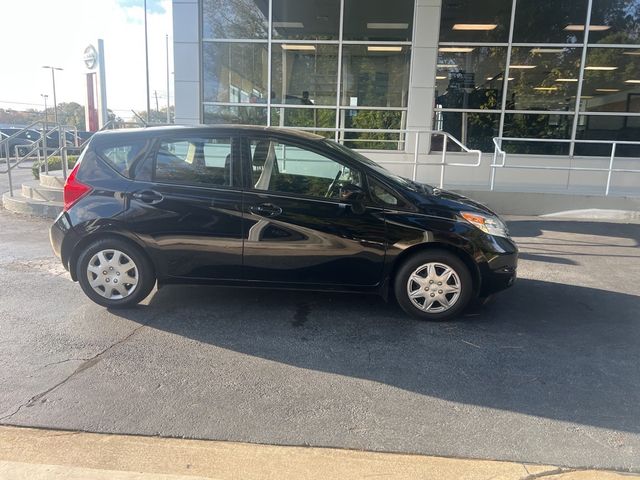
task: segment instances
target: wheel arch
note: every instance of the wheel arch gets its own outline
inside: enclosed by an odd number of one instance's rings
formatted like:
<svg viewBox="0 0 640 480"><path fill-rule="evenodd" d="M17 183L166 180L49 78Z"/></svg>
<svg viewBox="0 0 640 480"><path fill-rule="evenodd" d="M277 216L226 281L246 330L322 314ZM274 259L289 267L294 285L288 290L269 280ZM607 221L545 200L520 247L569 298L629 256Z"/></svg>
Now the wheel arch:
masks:
<svg viewBox="0 0 640 480"><path fill-rule="evenodd" d="M125 242L134 248L138 250L140 254L146 258L153 269L154 277L156 273L156 268L152 258L148 254L145 250L144 246L139 242L128 236L121 233L110 231L97 231L81 239L75 246L69 258L69 272L73 281L77 281L78 278L76 269L78 260L82 251L89 245L97 240L114 239Z"/></svg>
<svg viewBox="0 0 640 480"><path fill-rule="evenodd" d="M457 256L467 267L472 278L473 295L477 296L481 290L481 276L480 269L470 253L460 247L444 242L429 242L414 245L402 251L394 260L388 276L385 282L386 288L385 296L392 294L394 281L398 271L407 259L416 254L422 252L434 250L444 250Z"/></svg>

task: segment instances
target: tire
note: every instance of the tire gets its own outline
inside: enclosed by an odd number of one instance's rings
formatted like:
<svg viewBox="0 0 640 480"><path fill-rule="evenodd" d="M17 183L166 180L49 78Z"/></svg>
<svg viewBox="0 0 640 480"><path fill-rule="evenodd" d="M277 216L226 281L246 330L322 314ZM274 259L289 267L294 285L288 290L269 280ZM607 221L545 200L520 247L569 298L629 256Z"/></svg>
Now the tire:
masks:
<svg viewBox="0 0 640 480"><path fill-rule="evenodd" d="M148 296L155 284L156 279L153 267L149 260L139 248L126 241L114 238L98 239L85 247L78 257L76 267L77 277L83 291L93 302L108 308L125 308L137 304Z"/></svg>
<svg viewBox="0 0 640 480"><path fill-rule="evenodd" d="M473 289L472 278L469 270L461 259L455 255L445 250L430 250L415 254L406 260L400 267L394 279L394 290L396 298L401 308L408 314L416 319L430 321L443 321L451 319L459 314L466 308L473 296Z"/></svg>

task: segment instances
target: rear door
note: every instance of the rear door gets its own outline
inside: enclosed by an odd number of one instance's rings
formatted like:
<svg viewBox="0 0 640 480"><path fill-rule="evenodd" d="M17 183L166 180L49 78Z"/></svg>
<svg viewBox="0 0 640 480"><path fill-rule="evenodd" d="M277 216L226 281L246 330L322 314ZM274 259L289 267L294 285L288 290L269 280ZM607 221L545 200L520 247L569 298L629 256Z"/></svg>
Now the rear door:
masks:
<svg viewBox="0 0 640 480"><path fill-rule="evenodd" d="M161 271L160 276L195 280L238 279L242 278L242 194L239 156L237 152L238 139L232 135L221 133L194 133L161 138L157 143L153 154L141 169L129 194L130 206L127 217L131 229L147 243Z"/></svg>
<svg viewBox="0 0 640 480"><path fill-rule="evenodd" d="M380 281L385 254L385 225L383 209L369 204L364 199L354 200L356 193L366 191L364 173L316 147L267 136L246 137L244 165L247 186L243 196L245 242L244 247L244 278L249 280L290 284L356 287L377 285Z"/></svg>

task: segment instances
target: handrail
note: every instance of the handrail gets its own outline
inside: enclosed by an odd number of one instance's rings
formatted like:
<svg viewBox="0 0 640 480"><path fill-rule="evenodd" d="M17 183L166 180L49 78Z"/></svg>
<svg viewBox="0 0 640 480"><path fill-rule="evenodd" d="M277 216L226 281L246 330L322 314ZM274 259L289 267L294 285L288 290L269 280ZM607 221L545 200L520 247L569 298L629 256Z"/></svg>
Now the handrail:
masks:
<svg viewBox="0 0 640 480"><path fill-rule="evenodd" d="M494 149L493 159L491 165L490 190L493 191L495 187L496 168L517 169L569 171L606 172L607 176L604 195L608 196L610 192L612 173L640 173L640 169L631 169L613 168L616 156L617 145L636 145L640 146L640 141L608 140L593 140L589 139L581 140L577 139L572 142L587 144L602 144L611 145L611 152L609 158L608 168L595 167L557 166L527 165L506 165L507 153L502 147L503 141L522 142L553 143L570 143L573 141L568 139L526 138L504 137L493 137ZM498 155L502 158L502 163L497 163Z"/></svg>
<svg viewBox="0 0 640 480"><path fill-rule="evenodd" d="M458 167L480 167L482 160L482 152L477 149L471 149L466 146L459 140L448 132L440 130L418 129L369 129L347 128L339 128L338 131L345 133L386 133L402 135L415 134L414 155L413 162L393 161L381 160L376 163L384 164L413 165L412 180L416 181L419 167L426 166L440 166L440 174L439 187L443 189L445 177L445 170L447 166ZM443 143L441 161L437 162L419 162L420 150L420 134L435 135L439 135L443 137ZM474 163L459 163L447 161L447 145L449 140L455 144L465 152L478 156ZM336 128L296 127L290 127L284 126L279 128L321 132L335 132ZM341 143L348 141L386 141L377 139L348 139L341 136ZM398 138L397 142L406 144L407 140Z"/></svg>

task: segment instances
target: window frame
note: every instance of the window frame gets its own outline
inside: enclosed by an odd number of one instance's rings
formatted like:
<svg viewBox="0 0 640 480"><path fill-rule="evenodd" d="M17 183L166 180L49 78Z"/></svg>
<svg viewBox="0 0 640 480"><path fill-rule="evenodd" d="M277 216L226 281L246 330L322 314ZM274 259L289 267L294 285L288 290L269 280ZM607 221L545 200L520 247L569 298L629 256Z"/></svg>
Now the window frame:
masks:
<svg viewBox="0 0 640 480"><path fill-rule="evenodd" d="M226 131L219 131L210 132L204 131L195 131L191 134L180 135L175 133L157 137L147 156L151 159L151 173L149 181L154 184L208 189L212 190L243 191L242 155L239 151L240 145L239 140L239 135ZM192 139L200 139L204 140L219 139L225 139L230 138L230 150L231 158L230 173L231 185L218 185L196 182L178 182L157 178L157 156L160 149L160 145L164 142L175 142L188 141Z"/></svg>

